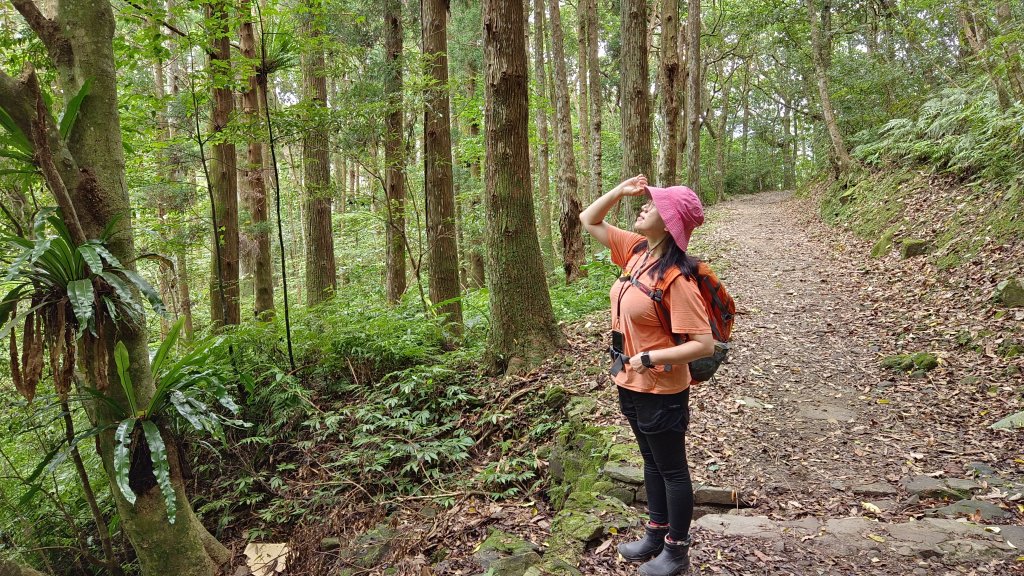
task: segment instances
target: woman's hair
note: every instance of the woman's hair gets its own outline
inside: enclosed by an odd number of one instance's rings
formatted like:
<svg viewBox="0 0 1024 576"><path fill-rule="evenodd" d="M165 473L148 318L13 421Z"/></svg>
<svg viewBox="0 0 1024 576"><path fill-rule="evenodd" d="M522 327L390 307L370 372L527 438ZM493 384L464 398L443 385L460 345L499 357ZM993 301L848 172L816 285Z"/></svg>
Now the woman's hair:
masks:
<svg viewBox="0 0 1024 576"><path fill-rule="evenodd" d="M695 280L700 260L694 257L690 256L678 246L671 236L667 236L663 241L667 241L667 247L664 254L654 267L653 274L657 281L661 281L668 270L674 266L678 267L685 278L689 280ZM635 254L647 249L649 242L645 239L637 244L633 251L634 255Z"/></svg>

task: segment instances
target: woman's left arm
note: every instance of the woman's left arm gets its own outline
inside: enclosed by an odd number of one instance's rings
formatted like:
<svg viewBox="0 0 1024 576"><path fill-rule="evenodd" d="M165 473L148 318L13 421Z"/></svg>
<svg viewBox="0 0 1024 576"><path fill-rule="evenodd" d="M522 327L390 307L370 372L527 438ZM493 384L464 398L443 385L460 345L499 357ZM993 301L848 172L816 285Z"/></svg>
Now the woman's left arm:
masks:
<svg viewBox="0 0 1024 576"><path fill-rule="evenodd" d="M689 341L673 347L648 351L651 363L655 365L682 365L698 359L710 356L714 353L714 340L711 334L688 334ZM642 366L640 354L636 354L629 360L635 369L638 365Z"/></svg>

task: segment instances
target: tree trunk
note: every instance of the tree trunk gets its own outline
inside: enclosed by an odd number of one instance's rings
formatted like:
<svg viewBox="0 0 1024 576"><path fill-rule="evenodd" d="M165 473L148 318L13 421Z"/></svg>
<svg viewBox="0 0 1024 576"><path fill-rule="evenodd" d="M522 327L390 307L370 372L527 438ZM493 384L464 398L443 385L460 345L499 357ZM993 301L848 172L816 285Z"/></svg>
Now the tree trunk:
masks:
<svg viewBox="0 0 1024 576"><path fill-rule="evenodd" d="M831 101L827 72L827 59L831 53L826 51L826 46L831 46L829 30L820 31L819 21L814 4L814 0L804 0L809 19L812 49L812 56L819 95L821 102L823 115L832 144L834 153L841 172L848 173L853 167L853 163L841 134Z"/></svg>
<svg viewBox="0 0 1024 576"><path fill-rule="evenodd" d="M560 12L558 4L559 0L549 0L549 18L552 42L552 53L554 68L554 86L556 109L556 129L557 145L559 150L557 185L560 202L559 226L562 239L563 266L567 284L573 282L585 274L580 267L585 259L579 216L581 209L577 191L578 185L576 170L568 84Z"/></svg>
<svg viewBox="0 0 1024 576"><path fill-rule="evenodd" d="M488 277L491 323L488 339L488 362L494 367L509 373L520 373L541 362L562 344L563 338L554 319L544 272L534 219L529 161L527 60L524 43L524 6L516 0L484 0L483 16L486 81L485 105L486 183L485 206L489 231L487 244L490 273Z"/></svg>
<svg viewBox="0 0 1024 576"><path fill-rule="evenodd" d="M728 124L729 110L730 112L729 102L731 83L731 77L725 83L722 89L722 107L719 120L718 137L716 144L716 200L721 201L725 197L726 162L726 152L730 144L729 139ZM720 74L724 76L724 69Z"/></svg>
<svg viewBox="0 0 1024 576"><path fill-rule="evenodd" d="M621 20L621 38L622 50L620 59L622 100L621 115L623 150L622 177L632 177L640 173L653 178L652 141L652 124L650 100L647 31L648 23L647 0L621 0L620 12ZM642 197L638 197L631 202L631 211L636 212L644 201Z"/></svg>
<svg viewBox="0 0 1024 576"><path fill-rule="evenodd" d="M265 169L263 154L263 123L260 113L260 85L268 82L265 73L259 73L254 69L248 77L247 85L242 95L242 104L245 123L249 126L249 133L262 135L250 140L247 147L247 158L241 174L248 185L245 200L250 215L252 227L246 234L251 238L254 250L252 260L255 297L254 314L257 319L271 320L275 312L274 297L274 285L266 182L264 177ZM252 20L245 18L240 27L240 44L242 56L250 62L256 62L258 58ZM251 17L251 3L255 0L249 0L249 4L243 3L243 9L248 10L245 15Z"/></svg>
<svg viewBox="0 0 1024 576"><path fill-rule="evenodd" d="M461 335L462 315L460 293L455 203L452 170L451 130L448 75L447 0L421 0L422 46L429 81L424 94L424 131L426 214L430 298L435 305L444 302L438 309L454 332Z"/></svg>
<svg viewBox="0 0 1024 576"><path fill-rule="evenodd" d="M966 38L974 56L982 65L989 77L996 92L1000 107L1004 111L1009 109L1011 102L1007 89L992 60L986 32L988 24L987 19L980 21L977 13L969 3L957 10L963 34Z"/></svg>
<svg viewBox="0 0 1024 576"><path fill-rule="evenodd" d="M590 168L589 172L590 198L595 199L601 196L603 192L602 175L602 144L601 140L603 103L598 45L599 4L597 0L584 0L588 6L585 11L588 19L587 31L588 35L588 61L591 143Z"/></svg>
<svg viewBox="0 0 1024 576"><path fill-rule="evenodd" d="M307 306L314 306L331 297L337 288L337 272L335 260L332 221L332 193L330 182L329 138L325 118L327 99L326 71L323 49L318 40L323 34L323 8L320 0L304 0L306 13L304 27L310 43L309 48L302 56L302 66L304 98L310 114L302 139L304 186L304 200L303 211L306 236L305 250Z"/></svg>
<svg viewBox="0 0 1024 576"><path fill-rule="evenodd" d="M786 190L794 190L796 186L795 169L795 138L792 132L792 127L794 116L788 102L784 109L782 122L783 132L783 188Z"/></svg>
<svg viewBox="0 0 1024 576"><path fill-rule="evenodd" d="M554 245L552 231L552 220L550 196L550 150L548 129L549 85L545 62L545 19L544 0L534 0L534 77L538 100L534 107L536 117L538 140L537 161L539 165L537 180L540 200L540 241L544 256L545 269L551 270L554 259Z"/></svg>
<svg viewBox="0 0 1024 576"><path fill-rule="evenodd" d="M108 224L115 223L108 247L117 258L130 267L135 255L129 200L125 180L113 45L115 22L111 4L104 2L63 0L56 3L54 21L43 17L30 2L16 4L47 48L57 72L57 81L63 94L76 94L87 80L92 81L92 89L79 110L74 126L65 142L51 123L47 138L57 164L57 170L68 192L86 238L99 238ZM126 501L114 480L114 431L111 425L120 419L109 403L128 409L123 387L114 384L119 381L115 362L108 362L106 377L111 384L102 389L105 399L90 406L89 415L95 425L105 430L97 438L97 446L123 527L138 556L143 575L211 576L230 556L227 550L213 539L194 515L184 490L174 437L164 434L171 466L171 479L177 499L177 519L173 525L167 522L163 496L156 486L140 493L134 506ZM116 323L105 353L112 358L114 342L122 341L131 357L129 370L140 404L147 404L155 390L150 368L148 339L144 323ZM31 133L30 121L35 117L35 103L26 84L0 72L0 100L24 133ZM95 387L96 356L84 355L88 385Z"/></svg>
<svg viewBox="0 0 1024 576"><path fill-rule="evenodd" d="M589 60L588 61L589 43L588 20L586 8L587 0L578 0L576 8L578 23L577 77L578 87L578 94L577 103L578 107L579 135L583 159L577 171L580 182L578 188L582 188L585 194L589 189L589 177L586 159L590 156L589 105L587 92Z"/></svg>
<svg viewBox="0 0 1024 576"><path fill-rule="evenodd" d="M687 63L688 73L686 93L686 122L687 130L686 141L687 179L690 187L700 198L704 198L701 194L700 155L700 140L702 97L702 69L700 40L701 24L701 0L688 0L687 39Z"/></svg>
<svg viewBox="0 0 1024 576"><path fill-rule="evenodd" d="M662 0L661 7L662 30L661 35L661 58L659 78L659 90L661 114L664 124L659 153L659 183L664 186L674 185L677 181L676 167L679 112L678 84L680 70L678 44L678 0Z"/></svg>
<svg viewBox="0 0 1024 576"><path fill-rule="evenodd" d="M1007 75L1018 103L1024 100L1024 71L1022 67L1019 47L1020 41L1006 40L1003 45L1006 62ZM1008 0L997 0L995 12L1000 34L1007 35L1015 32L1010 4Z"/></svg>
<svg viewBox="0 0 1024 576"><path fill-rule="evenodd" d="M240 322L239 275L238 187L237 180L236 146L228 137L214 145L209 165L209 176L215 204L213 208L215 233L213 241L216 245L213 256L211 288L211 320L215 326L236 325ZM217 80L213 82L212 95L211 137L216 141L228 126L235 107L229 80L231 76L228 0L207 0L206 13L209 26L208 35L210 39L209 68Z"/></svg>
<svg viewBox="0 0 1024 576"><path fill-rule="evenodd" d="M385 152L386 262L386 287L388 303L397 303L406 289L405 246L405 167L403 115L403 50L402 4L400 0L387 0L385 7L385 50L386 60L385 95L388 105L385 127L384 146Z"/></svg>

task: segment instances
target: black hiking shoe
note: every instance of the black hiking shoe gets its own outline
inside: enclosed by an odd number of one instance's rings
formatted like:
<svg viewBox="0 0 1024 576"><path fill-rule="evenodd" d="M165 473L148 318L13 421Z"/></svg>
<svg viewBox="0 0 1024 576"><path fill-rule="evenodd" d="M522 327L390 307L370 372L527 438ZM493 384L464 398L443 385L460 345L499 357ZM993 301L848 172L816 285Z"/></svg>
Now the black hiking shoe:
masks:
<svg viewBox="0 0 1024 576"><path fill-rule="evenodd" d="M618 549L619 554L626 560L634 562L642 562L661 552L669 527L652 527L649 523L645 527L645 536L640 540L632 542L619 544Z"/></svg>
<svg viewBox="0 0 1024 576"><path fill-rule="evenodd" d="M641 565L639 572L641 576L677 576L688 571L689 564L688 553L692 541L690 537L685 540L676 542L675 541L665 540L661 553L654 559Z"/></svg>

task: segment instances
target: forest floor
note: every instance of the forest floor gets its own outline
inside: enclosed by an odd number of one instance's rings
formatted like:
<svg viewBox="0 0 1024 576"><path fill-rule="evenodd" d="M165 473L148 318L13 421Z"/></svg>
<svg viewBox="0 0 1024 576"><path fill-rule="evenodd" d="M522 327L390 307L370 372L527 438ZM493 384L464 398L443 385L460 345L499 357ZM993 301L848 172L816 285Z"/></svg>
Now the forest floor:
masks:
<svg viewBox="0 0 1024 576"><path fill-rule="evenodd" d="M753 530L727 526L721 513L696 520L691 574L1024 574L1024 554L1019 550L995 550L963 543L958 554L919 551L934 535L899 530L956 500L913 488L907 481L967 482L975 500L996 506L993 517L969 510L966 519L990 526L989 539L1024 538L1024 502L1019 487L1024 481L1024 445L1019 432L993 431L988 425L1024 408L1021 356L1008 359L995 352L1006 340L1024 341L1024 309L998 313L990 303L992 279L1023 260L1024 242L998 247L954 272L939 272L923 258L867 257L872 244L819 222L815 202L785 193L768 193L731 200L713 208L700 246L725 282L739 306L729 363L720 370L717 381L694 387L687 451L695 483L734 488L746 505L734 515L753 519ZM418 527L431 535L398 566L400 573L473 575L483 572L472 557L490 527L509 531L540 545L546 539L554 511L536 496L495 503L469 497ZM570 347L541 370L542 379L599 400L594 422L625 425L603 366L606 317L600 314L566 327ZM633 575L637 568L616 556L615 543L636 537L636 529L594 541L578 567L584 575ZM880 361L888 354L934 352L939 366L917 374L883 368ZM450 551L445 561L431 567L425 556L439 543ZM965 524L932 524L932 530L957 530Z"/></svg>

